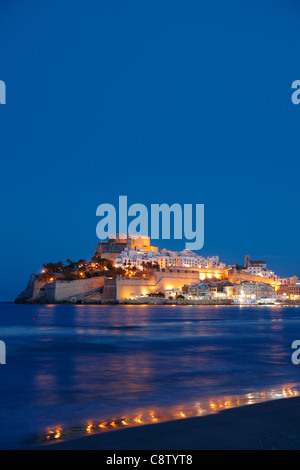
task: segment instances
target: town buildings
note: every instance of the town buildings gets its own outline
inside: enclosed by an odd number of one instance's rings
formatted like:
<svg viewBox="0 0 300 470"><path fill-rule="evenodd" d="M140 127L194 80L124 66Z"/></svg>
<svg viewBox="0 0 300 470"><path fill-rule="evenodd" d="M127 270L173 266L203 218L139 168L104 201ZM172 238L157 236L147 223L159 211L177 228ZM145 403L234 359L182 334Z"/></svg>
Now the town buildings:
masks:
<svg viewBox="0 0 300 470"><path fill-rule="evenodd" d="M143 252L158 252L158 248L150 245L150 237L129 235L117 235L109 237L107 241L103 242L99 242L98 246L95 251L95 255L99 255L101 257L112 261L125 250L132 250L132 255L135 250L143 250Z"/></svg>
<svg viewBox="0 0 300 470"><path fill-rule="evenodd" d="M245 281L237 285L235 289L236 289L235 296L235 300L242 304L253 303L272 303L277 300L278 300L278 296L273 286L266 284L253 282L249 282Z"/></svg>
<svg viewBox="0 0 300 470"><path fill-rule="evenodd" d="M267 263L264 261L255 261L250 260L250 256L246 254L245 259L245 267L248 273L252 275L257 276L268 277L266 278L277 280L277 277L273 271L267 269Z"/></svg>
<svg viewBox="0 0 300 470"><path fill-rule="evenodd" d="M249 254L245 258L245 265L237 265L226 266L217 255L204 257L190 250L173 251L152 246L149 237L133 236L132 235L109 237L107 242L100 242L91 261L81 261L62 268L61 262L47 265L48 273L32 276L27 289L17 298L21 302L25 301L45 303L50 302L127 301L156 301L163 299L204 303L228 303L246 304L292 302L300 302L300 279L296 276L282 279L269 269L266 262L251 260ZM51 272L57 266L58 272Z"/></svg>
<svg viewBox="0 0 300 470"><path fill-rule="evenodd" d="M188 250L184 250L180 252L176 252L164 249L159 252L158 248L150 246L150 241L148 246L133 246L132 243L125 246L123 245L123 251L119 245L120 252L116 253L113 261L115 267L120 268L125 267L129 265L138 269L142 270L146 263L150 263L158 265L160 269L179 267L182 268L201 268L222 269L227 268L225 264L219 262L219 256L213 256L206 258L198 255L194 252ZM101 256L106 257L105 247L100 247Z"/></svg>
<svg viewBox="0 0 300 470"><path fill-rule="evenodd" d="M166 249L160 250L156 247L152 247L149 238L136 238L128 236L126 240L113 239L99 244L98 251L103 258L109 253L115 267L123 269L133 269L137 272L152 269L161 273L161 278L172 273L173 278L181 276L179 283L172 281L163 292L156 291L156 295L163 295L167 298L174 298L179 295L188 300L230 299L234 302L242 303L273 302L288 299L300 299L300 285L289 279L279 278L272 270L268 269L266 261L251 260L249 255L245 255L245 265L226 266L217 255L206 258L190 250L185 250L177 252ZM155 289L152 282L151 290L146 285L139 295L136 288L132 291L131 299L155 294ZM183 284L183 279L186 273L196 273L197 280L188 284ZM152 276L147 275L148 282Z"/></svg>
<svg viewBox="0 0 300 470"><path fill-rule="evenodd" d="M282 299L287 299L291 300L296 301L300 300L300 279L296 277L291 277L288 284L283 284L280 286L279 293Z"/></svg>

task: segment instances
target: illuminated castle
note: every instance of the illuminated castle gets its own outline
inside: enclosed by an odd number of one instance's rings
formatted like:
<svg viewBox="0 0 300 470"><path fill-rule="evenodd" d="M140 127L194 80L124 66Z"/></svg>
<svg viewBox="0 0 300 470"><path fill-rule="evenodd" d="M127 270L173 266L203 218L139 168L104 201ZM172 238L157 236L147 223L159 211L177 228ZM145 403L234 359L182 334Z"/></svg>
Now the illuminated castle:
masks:
<svg viewBox="0 0 300 470"><path fill-rule="evenodd" d="M134 250L138 249L142 249L148 252L152 251L154 252L158 252L158 247L151 246L150 237L144 236L139 236L128 234L127 236L117 235L112 235L108 237L108 241L103 242L99 242L98 246L95 251L95 255L99 255L101 257L109 260L114 261L117 256L123 252L126 248Z"/></svg>

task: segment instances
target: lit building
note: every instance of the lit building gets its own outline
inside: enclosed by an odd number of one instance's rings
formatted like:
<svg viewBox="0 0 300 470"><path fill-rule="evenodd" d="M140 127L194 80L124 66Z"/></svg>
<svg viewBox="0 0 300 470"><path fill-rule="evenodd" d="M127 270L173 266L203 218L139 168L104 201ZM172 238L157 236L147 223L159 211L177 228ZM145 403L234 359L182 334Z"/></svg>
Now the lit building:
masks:
<svg viewBox="0 0 300 470"><path fill-rule="evenodd" d="M246 270L250 275L263 277L275 280L277 280L277 275L272 271L267 269L267 265L266 261L254 261L250 260L250 256L246 254L245 259L245 268Z"/></svg>
<svg viewBox="0 0 300 470"><path fill-rule="evenodd" d="M240 284L236 285L236 296L237 300L241 303L252 303L274 301L277 299L277 295L273 286L266 284L254 282L247 282L247 281Z"/></svg>
<svg viewBox="0 0 300 470"><path fill-rule="evenodd" d="M284 301L284 299L295 300L300 300L300 281L298 278L294 277L295 278L291 278L291 283L287 285L285 284L281 285L279 290L279 294L282 298Z"/></svg>
<svg viewBox="0 0 300 470"><path fill-rule="evenodd" d="M207 259L207 267L213 269L217 268L219 264L219 256L209 256Z"/></svg>
<svg viewBox="0 0 300 470"><path fill-rule="evenodd" d="M227 298L234 299L236 295L236 286L230 283L229 283L224 286L224 290L226 293Z"/></svg>
<svg viewBox="0 0 300 470"><path fill-rule="evenodd" d="M264 261L254 261L250 260L250 256L248 255L246 255L245 258L245 266L247 270L247 268L260 269L267 269L267 263Z"/></svg>
<svg viewBox="0 0 300 470"><path fill-rule="evenodd" d="M281 285L288 285L290 281L289 278L283 278L277 277L277 282Z"/></svg>
<svg viewBox="0 0 300 470"><path fill-rule="evenodd" d="M200 256L189 250L184 250L180 252L176 252L164 249L160 252L156 249L150 250L144 247L139 247L123 246L123 250L114 257L114 267L123 267L126 265L130 265L139 269L143 269L145 263L149 263L157 264L160 269L181 268L186 268L190 269L201 268L219 269L221 270L226 268L225 264L219 262L219 257L215 256L207 258Z"/></svg>
<svg viewBox="0 0 300 470"><path fill-rule="evenodd" d="M99 242L98 246L95 251L95 255L97 255L101 257L109 260L114 261L116 257L120 254L126 249L130 249L134 250L141 249L148 252L158 252L158 248L151 246L150 241L150 237L140 236L136 236L129 234L124 237L120 235L115 235L109 236L107 241L103 242Z"/></svg>
<svg viewBox="0 0 300 470"><path fill-rule="evenodd" d="M194 283L189 286L185 286L185 289L182 290L186 293L186 298L189 300L193 300L210 299L211 295L210 290L207 284L199 282L200 283Z"/></svg>

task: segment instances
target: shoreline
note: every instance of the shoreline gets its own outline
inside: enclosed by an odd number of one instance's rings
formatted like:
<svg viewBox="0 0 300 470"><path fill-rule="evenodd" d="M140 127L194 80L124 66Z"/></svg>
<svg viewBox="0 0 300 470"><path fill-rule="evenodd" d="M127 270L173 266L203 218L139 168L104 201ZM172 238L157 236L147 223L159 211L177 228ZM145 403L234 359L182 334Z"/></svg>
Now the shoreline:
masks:
<svg viewBox="0 0 300 470"><path fill-rule="evenodd" d="M57 306L66 305L71 305L75 306L78 305L91 306L114 305L138 305L143 306L147 305L158 306L232 306L239 307L252 306L259 307L264 306L287 307L294 307L300 305L300 301L291 301L287 303L238 303L230 300L224 301L205 301L181 300L179 301L166 299L158 300L149 299L140 301L136 300L104 300L93 302L86 302L82 301L72 302L68 301L58 302L46 302L30 301L18 302L14 301L6 303L12 303L16 305L59 305Z"/></svg>
<svg viewBox="0 0 300 470"><path fill-rule="evenodd" d="M45 450L170 450L300 450L300 397L282 399L225 410L215 414L202 417L195 417L117 430L83 437L58 443L34 447L34 449Z"/></svg>
<svg viewBox="0 0 300 470"><path fill-rule="evenodd" d="M139 301L135 300L107 300L103 300L94 302L87 302L81 301L73 302L67 301L51 303L43 302L30 301L24 302L14 302L15 304L20 305L201 305L212 306L216 305L220 306L236 305L231 301L211 301L207 302L199 301L180 301L164 299L165 300L143 300Z"/></svg>

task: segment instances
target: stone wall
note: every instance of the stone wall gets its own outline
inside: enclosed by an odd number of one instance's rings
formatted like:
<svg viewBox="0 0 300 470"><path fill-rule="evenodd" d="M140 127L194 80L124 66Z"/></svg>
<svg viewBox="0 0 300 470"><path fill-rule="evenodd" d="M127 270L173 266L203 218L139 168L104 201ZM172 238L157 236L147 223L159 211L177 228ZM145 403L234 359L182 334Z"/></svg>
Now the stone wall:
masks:
<svg viewBox="0 0 300 470"><path fill-rule="evenodd" d="M106 279L103 296L106 300L124 300L136 297L141 295L146 296L149 294L154 293L164 292L165 290L182 288L186 284L190 284L199 281L199 272L167 272L157 272L149 279L124 278L120 277L113 279Z"/></svg>
<svg viewBox="0 0 300 470"><path fill-rule="evenodd" d="M113 300L113 301L117 300L117 284L116 279L110 279L106 278L105 281L103 293L103 298L107 300Z"/></svg>
<svg viewBox="0 0 300 470"><path fill-rule="evenodd" d="M72 300L72 298L77 299L82 296L89 293L94 292L104 286L105 277L97 277L89 279L83 279L71 281L56 281L52 283L39 282L39 281L36 282L34 287L33 298L34 301L48 302L60 302L66 300Z"/></svg>
<svg viewBox="0 0 300 470"><path fill-rule="evenodd" d="M244 281L253 282L275 286L277 285L276 281L273 279L268 278L260 276L253 275L248 273L244 271L240 271L234 269L230 270L228 274L228 281L234 284L239 284Z"/></svg>
<svg viewBox="0 0 300 470"><path fill-rule="evenodd" d="M15 302L18 303L23 303L34 296L34 290L36 282L39 276L34 274L32 275L31 275L27 286L25 290L19 294Z"/></svg>

